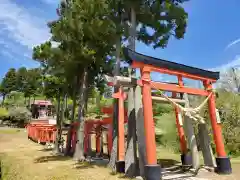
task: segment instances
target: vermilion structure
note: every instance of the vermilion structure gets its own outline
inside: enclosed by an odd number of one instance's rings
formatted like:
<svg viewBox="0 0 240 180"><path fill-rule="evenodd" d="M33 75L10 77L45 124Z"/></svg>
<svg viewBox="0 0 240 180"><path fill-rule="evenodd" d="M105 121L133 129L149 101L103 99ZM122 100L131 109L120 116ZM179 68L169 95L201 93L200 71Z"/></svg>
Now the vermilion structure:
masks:
<svg viewBox="0 0 240 180"><path fill-rule="evenodd" d="M156 89L178 93L185 93L195 95L205 96L209 96L213 89L212 85L219 79L219 72L213 72L180 64L140 54L129 49L125 47L124 52L125 58L129 61L132 67L136 69L139 68L141 73L140 78L136 83L142 87L142 100L143 104L144 124L145 131L146 153L146 159L147 163L145 167L145 173L146 179L152 180L156 180L161 178L161 170L160 165L157 164L156 146L155 137L153 114L152 107L152 97L151 93L152 89ZM218 173L231 173L231 165L230 160L225 151L223 139L222 134L221 124L217 122L216 114L215 96L213 92L208 101L208 108L210 116L216 150L217 155L216 160ZM178 83L177 85L165 83L155 82L151 80L150 73L152 72L157 72L176 76L178 79ZM185 87L183 83L183 78L187 78L201 81L205 88L201 89ZM183 139L184 133L182 129L178 126L178 132L180 137L181 147L183 154L186 150L186 143Z"/></svg>

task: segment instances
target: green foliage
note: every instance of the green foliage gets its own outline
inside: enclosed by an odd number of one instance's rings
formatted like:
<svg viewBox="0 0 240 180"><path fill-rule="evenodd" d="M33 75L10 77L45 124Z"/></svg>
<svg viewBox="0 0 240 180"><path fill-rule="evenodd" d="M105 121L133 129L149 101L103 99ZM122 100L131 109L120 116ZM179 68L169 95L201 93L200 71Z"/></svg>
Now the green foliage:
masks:
<svg viewBox="0 0 240 180"><path fill-rule="evenodd" d="M31 113L27 108L21 107L12 107L10 108L9 109L9 115L11 119L11 120L16 121L27 123L31 118Z"/></svg>
<svg viewBox="0 0 240 180"><path fill-rule="evenodd" d="M24 94L20 92L14 91L13 91L9 94L8 94L4 104L5 107L10 108L8 107L19 106L25 106Z"/></svg>
<svg viewBox="0 0 240 180"><path fill-rule="evenodd" d="M6 87L6 83L5 85L6 81L7 80L3 79L0 85L0 94L3 98L4 101L4 99L8 93L8 89Z"/></svg>
<svg viewBox="0 0 240 180"><path fill-rule="evenodd" d="M164 115L162 114L167 114L173 112L173 108L172 105L168 104L156 103L154 103L153 108L154 115L159 116Z"/></svg>
<svg viewBox="0 0 240 180"><path fill-rule="evenodd" d="M174 151L177 152L179 151L179 142L177 134L176 125L175 115L172 113L165 113L160 116L156 117L155 130L156 128L155 134L156 132L156 142L161 145Z"/></svg>
<svg viewBox="0 0 240 180"><path fill-rule="evenodd" d="M0 120L3 120L8 118L9 116L8 110L6 108L0 107Z"/></svg>
<svg viewBox="0 0 240 180"><path fill-rule="evenodd" d="M21 67L16 72L16 69L12 68L9 69L2 81L0 87L0 93L3 97L3 104L4 104L6 96L8 96L8 100L11 100L6 103L7 106L12 105L23 105L23 101L22 103L18 101L20 96L23 94L25 98L33 96L33 97L37 95L41 90L42 84L41 74L41 70L37 68L29 69L28 71L25 67Z"/></svg>
<svg viewBox="0 0 240 180"><path fill-rule="evenodd" d="M12 91L16 91L17 87L17 78L16 69L14 68L10 68L3 79L1 83L1 90L2 94L6 95L10 93Z"/></svg>
<svg viewBox="0 0 240 180"><path fill-rule="evenodd" d="M46 78L45 76L44 84L44 88L43 92L46 97L49 98L57 98L62 95L63 95L64 89L64 79L60 78L56 76L47 76Z"/></svg>
<svg viewBox="0 0 240 180"><path fill-rule="evenodd" d="M27 83L28 75L28 70L24 67L22 67L18 69L17 72L17 87L19 88L17 88L20 92L24 92L26 88L28 81Z"/></svg>
<svg viewBox="0 0 240 180"><path fill-rule="evenodd" d="M178 39L180 39L184 37L185 32L187 24L187 19L188 15L180 5L185 1L172 0L174 1L144 1L140 0L136 1L124 0L123 2L124 4L125 12L129 12L129 7L134 7L136 13L137 25L140 25L140 27L137 31L137 39L143 42L148 45L153 45L154 48L163 47L163 48L167 46L168 41L171 36L173 36ZM154 33L151 33L146 29L152 29ZM130 17L127 18L130 19Z"/></svg>
<svg viewBox="0 0 240 180"><path fill-rule="evenodd" d="M239 95L229 92L224 91L220 91L219 93L219 97L217 100L217 107L219 110L223 128L223 135L225 140L226 148L230 154L236 155L240 155L240 105L240 99Z"/></svg>
<svg viewBox="0 0 240 180"><path fill-rule="evenodd" d="M33 68L35 69L31 69L27 71L27 74L26 83L23 87L23 91L21 92L23 92L25 97L37 96L36 95L39 89L41 89L42 85L42 83L41 70L37 68Z"/></svg>

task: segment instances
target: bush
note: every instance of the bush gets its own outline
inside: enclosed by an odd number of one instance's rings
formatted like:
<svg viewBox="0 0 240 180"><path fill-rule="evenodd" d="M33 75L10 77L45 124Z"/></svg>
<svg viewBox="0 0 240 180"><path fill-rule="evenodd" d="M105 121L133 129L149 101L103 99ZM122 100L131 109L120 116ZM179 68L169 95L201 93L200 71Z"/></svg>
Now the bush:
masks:
<svg viewBox="0 0 240 180"><path fill-rule="evenodd" d="M9 109L9 115L12 122L13 123L15 122L16 123L20 126L21 126L29 122L31 118L31 113L27 108L23 107L13 107Z"/></svg>
<svg viewBox="0 0 240 180"><path fill-rule="evenodd" d="M176 128L176 123L175 116L173 113L169 114L166 114L166 113L161 116L157 117L157 120L155 124L156 134L156 142L161 145L174 151L177 152L179 151L179 143L178 136Z"/></svg>
<svg viewBox="0 0 240 180"><path fill-rule="evenodd" d="M237 94L232 93L221 90L218 90L218 97L216 101L217 108L219 111L222 127L222 132L225 143L225 147L228 154L237 156L240 155L240 96ZM214 154L216 152L214 140L213 142L213 136L211 124L211 120L209 119L209 115L207 107L207 105L204 109L205 113L201 115L206 117L205 118L205 119L208 126L210 137L211 135L211 143L213 150Z"/></svg>
<svg viewBox="0 0 240 180"><path fill-rule="evenodd" d="M5 120L9 118L9 114L7 109L5 108L0 108L0 120Z"/></svg>
<svg viewBox="0 0 240 180"><path fill-rule="evenodd" d="M240 155L240 96L237 94L226 92L219 92L219 97L217 101L217 105L220 112L220 115L223 128L223 134L225 141L226 148L230 156L231 155Z"/></svg>

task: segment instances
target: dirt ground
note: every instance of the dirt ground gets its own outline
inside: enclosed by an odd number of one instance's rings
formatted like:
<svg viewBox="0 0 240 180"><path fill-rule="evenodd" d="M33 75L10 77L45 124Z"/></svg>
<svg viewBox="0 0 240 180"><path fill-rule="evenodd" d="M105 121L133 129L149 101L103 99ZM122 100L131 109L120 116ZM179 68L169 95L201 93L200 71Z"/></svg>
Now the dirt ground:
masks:
<svg viewBox="0 0 240 180"><path fill-rule="evenodd" d="M27 138L26 132L23 130L3 128L0 128L0 154L2 161L2 165L4 166L2 170L4 178L2 179L11 180L67 180L65 179L74 180L112 180L123 179L123 175L113 175L109 169L105 165L99 164L91 164L87 163L81 164L75 164L71 157L55 156L51 154L51 151L47 150L44 146L40 145L29 140ZM202 180L206 179L213 180L235 180L240 179L240 171L238 171L240 168L240 162L236 163L233 163L233 174L226 176L219 176L214 173L206 172L200 172L198 176L194 178L180 178L187 180Z"/></svg>

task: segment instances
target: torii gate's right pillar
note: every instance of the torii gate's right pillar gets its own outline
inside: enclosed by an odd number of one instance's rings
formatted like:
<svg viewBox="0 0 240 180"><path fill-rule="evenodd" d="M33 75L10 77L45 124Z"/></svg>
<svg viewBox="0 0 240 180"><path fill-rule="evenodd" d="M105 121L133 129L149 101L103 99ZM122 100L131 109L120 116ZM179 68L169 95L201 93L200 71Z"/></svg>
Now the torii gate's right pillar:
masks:
<svg viewBox="0 0 240 180"><path fill-rule="evenodd" d="M217 122L216 111L215 96L216 95L212 94L209 99L208 102L209 114L210 116L213 133L217 156L216 159L217 169L216 167L216 172L220 174L231 174L232 172L231 164L230 159L227 155L225 151L223 138L222 135L222 130L220 122ZM204 84L206 89L208 90L212 90L212 86L211 82L205 82Z"/></svg>

